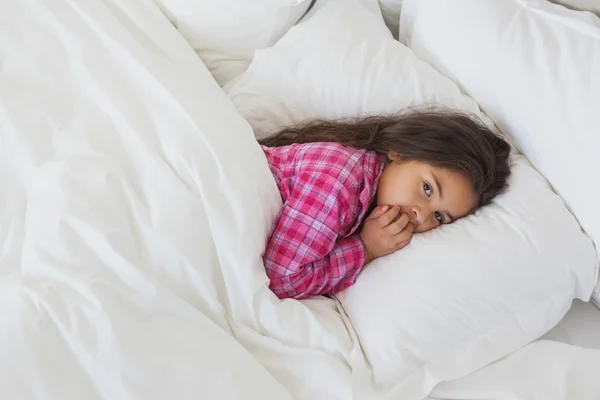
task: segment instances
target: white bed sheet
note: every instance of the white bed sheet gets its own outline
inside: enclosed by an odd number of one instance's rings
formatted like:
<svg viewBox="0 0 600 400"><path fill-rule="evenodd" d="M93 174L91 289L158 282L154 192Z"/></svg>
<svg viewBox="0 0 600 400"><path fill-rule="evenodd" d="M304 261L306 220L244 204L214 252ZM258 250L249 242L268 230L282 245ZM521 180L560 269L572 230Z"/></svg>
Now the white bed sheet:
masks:
<svg viewBox="0 0 600 400"><path fill-rule="evenodd" d="M574 346L556 341L542 340L526 346L503 359L480 370L462 379L437 385L429 399L462 400L595 400L600 399L600 381L597 376L597 368L600 362L600 351Z"/></svg>
<svg viewBox="0 0 600 400"><path fill-rule="evenodd" d="M599 307L600 307L600 281L599 281L594 290L591 297L591 301L596 305Z"/></svg>
<svg viewBox="0 0 600 400"><path fill-rule="evenodd" d="M541 338L540 340L551 340L565 343L585 348L600 350L600 310L593 302L584 302L576 300L569 311L558 325Z"/></svg>
<svg viewBox="0 0 600 400"><path fill-rule="evenodd" d="M531 400L535 399L588 400L597 400L600 396L600 382L597 378L597 367L600 362L600 310L593 304L576 300L567 314L558 325L541 338L508 356L464 378L438 385L428 400Z"/></svg>

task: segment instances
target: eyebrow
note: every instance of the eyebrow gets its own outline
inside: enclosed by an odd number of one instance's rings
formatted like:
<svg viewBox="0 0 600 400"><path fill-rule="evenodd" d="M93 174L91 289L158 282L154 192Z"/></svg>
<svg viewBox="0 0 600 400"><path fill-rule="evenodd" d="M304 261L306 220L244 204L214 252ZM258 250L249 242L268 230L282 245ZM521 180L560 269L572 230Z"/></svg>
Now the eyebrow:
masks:
<svg viewBox="0 0 600 400"><path fill-rule="evenodd" d="M434 181L438 191L441 200L442 199L443 201L443 194L442 187L437 178L434 174L432 174L433 176ZM446 214L450 221L450 223L452 223L456 220L450 213L446 212Z"/></svg>

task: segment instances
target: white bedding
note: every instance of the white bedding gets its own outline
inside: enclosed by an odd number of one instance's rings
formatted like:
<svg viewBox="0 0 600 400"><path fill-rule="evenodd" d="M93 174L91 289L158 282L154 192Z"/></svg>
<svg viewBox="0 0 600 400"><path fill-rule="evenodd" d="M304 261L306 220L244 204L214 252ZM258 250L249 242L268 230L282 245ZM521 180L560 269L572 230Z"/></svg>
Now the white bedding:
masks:
<svg viewBox="0 0 600 400"><path fill-rule="evenodd" d="M565 343L585 348L600 350L600 309L591 302L584 302L576 300L569 311L559 324L541 338L540 340L551 340Z"/></svg>
<svg viewBox="0 0 600 400"><path fill-rule="evenodd" d="M351 370L345 361L354 347L349 334L330 300L280 303L268 289L260 255L280 197L260 149L250 129L189 46L157 8L149 2L46 0L3 2L0 17L0 208L0 398L5 399L212 399L315 398L315 394L342 399L351 399Z"/></svg>
<svg viewBox="0 0 600 400"><path fill-rule="evenodd" d="M600 306L600 282L599 280L597 284L595 287L591 297L591 301L593 301L599 308Z"/></svg>
<svg viewBox="0 0 600 400"><path fill-rule="evenodd" d="M330 299L279 302L267 289L260 254L271 220L281 200L251 131L197 57L155 5L144 1L114 1L24 0L17 2L2 1L0 20L0 320L0 399L351 399L368 390L360 365L350 365L360 352L359 344ZM598 380L584 371L600 361L599 353L550 343L522 351L477 373L510 393L515 387L508 377L522 365L579 362L575 377L564 368L552 370L557 386L561 377L577 379L579 399L598 398ZM433 392L451 398L476 398L477 384L468 377ZM547 390L553 386L541 381L541 371L531 379L531 390ZM547 392L546 400L562 399L560 392ZM532 398L497 395L494 399Z"/></svg>
<svg viewBox="0 0 600 400"><path fill-rule="evenodd" d="M485 400L526 400L535 399L594 400L600 398L600 385L597 381L597 368L600 357L600 310L590 303L586 303L576 300L564 319L553 329L537 341L512 354L504 359L462 379L442 384L435 389L430 399Z"/></svg>
<svg viewBox="0 0 600 400"><path fill-rule="evenodd" d="M476 400L535 400L539 399L584 400L597 400L600 396L600 381L597 377L597 368L600 357L600 351L587 349L553 341L539 341L531 344L501 360L482 369L465 378L439 385L431 394L431 399Z"/></svg>

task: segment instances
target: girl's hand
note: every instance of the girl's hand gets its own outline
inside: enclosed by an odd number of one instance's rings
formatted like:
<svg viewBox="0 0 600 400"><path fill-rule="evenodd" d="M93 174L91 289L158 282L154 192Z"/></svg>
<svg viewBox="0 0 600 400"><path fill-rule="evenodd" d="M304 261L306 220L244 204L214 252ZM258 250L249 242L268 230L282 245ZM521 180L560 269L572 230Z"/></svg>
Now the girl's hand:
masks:
<svg viewBox="0 0 600 400"><path fill-rule="evenodd" d="M414 227L406 214L402 214L397 218L400 211L398 207L381 206L375 208L366 220L360 235L362 241L365 249L365 265L375 259L392 253L403 248L410 243Z"/></svg>

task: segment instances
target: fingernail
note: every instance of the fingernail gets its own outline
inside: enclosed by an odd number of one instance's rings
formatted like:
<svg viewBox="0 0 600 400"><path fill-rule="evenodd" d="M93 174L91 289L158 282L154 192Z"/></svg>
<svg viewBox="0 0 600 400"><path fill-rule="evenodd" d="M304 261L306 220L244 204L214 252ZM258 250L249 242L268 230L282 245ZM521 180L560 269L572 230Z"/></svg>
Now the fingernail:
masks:
<svg viewBox="0 0 600 400"><path fill-rule="evenodd" d="M386 206L382 206L381 209L383 211L387 211L389 208L389 206L385 205Z"/></svg>

